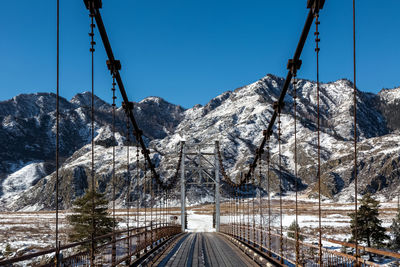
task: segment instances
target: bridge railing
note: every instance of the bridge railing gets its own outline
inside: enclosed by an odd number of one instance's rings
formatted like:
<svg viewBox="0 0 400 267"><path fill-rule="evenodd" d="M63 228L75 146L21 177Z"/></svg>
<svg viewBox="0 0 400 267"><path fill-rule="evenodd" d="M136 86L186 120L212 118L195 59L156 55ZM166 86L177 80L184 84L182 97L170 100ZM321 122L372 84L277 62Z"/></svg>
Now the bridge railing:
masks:
<svg viewBox="0 0 400 267"><path fill-rule="evenodd" d="M155 224L143 227L126 230L122 230L109 234L97 237L94 239L97 243L103 241L103 243L96 246L95 253L94 265L99 266L116 266L124 261L127 265L133 259L139 258L145 252L162 241L181 232L181 225L161 224ZM64 266L91 266L91 254L90 249L91 240L85 240L85 241L68 244L60 247L60 263ZM17 263L26 266L54 266L56 249L49 249L5 260L0 261L0 266L12 266ZM112 239L115 234L115 240Z"/></svg>
<svg viewBox="0 0 400 267"><path fill-rule="evenodd" d="M231 224L229 225L221 225L221 231L263 253L267 256L275 259L285 265L296 265L296 240L285 235L281 235L278 229L272 229L270 233L267 229L254 228L245 224ZM322 247L322 254L323 266L354 266L356 259L354 255L345 253L328 248ZM299 245L298 249L299 253L298 260L298 264L302 266L319 266L319 248L317 243L307 242L298 240ZM400 254L398 253L371 248L358 245L359 253L372 253L384 257L400 260ZM323 241L354 249L356 244L349 243L327 238L322 238ZM360 266L383 266L379 264L359 257L358 260ZM317 237L307 234L301 233L301 236L315 239ZM284 231L290 233L296 234L292 231Z"/></svg>

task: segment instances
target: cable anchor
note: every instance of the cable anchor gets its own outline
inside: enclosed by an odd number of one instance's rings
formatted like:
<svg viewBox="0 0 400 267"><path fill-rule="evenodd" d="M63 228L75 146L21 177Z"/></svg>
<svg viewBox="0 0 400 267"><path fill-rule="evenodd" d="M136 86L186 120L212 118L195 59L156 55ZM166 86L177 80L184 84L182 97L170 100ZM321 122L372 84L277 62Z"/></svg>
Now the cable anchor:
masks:
<svg viewBox="0 0 400 267"><path fill-rule="evenodd" d="M114 76L116 75L119 70L121 70L121 65L120 60L107 60L106 62L108 69L109 71L110 69L110 74Z"/></svg>
<svg viewBox="0 0 400 267"><path fill-rule="evenodd" d="M298 59L298 60L293 59L289 59L287 65L287 69L291 72L293 76L296 76L297 74L297 70L299 70L302 64L302 60Z"/></svg>

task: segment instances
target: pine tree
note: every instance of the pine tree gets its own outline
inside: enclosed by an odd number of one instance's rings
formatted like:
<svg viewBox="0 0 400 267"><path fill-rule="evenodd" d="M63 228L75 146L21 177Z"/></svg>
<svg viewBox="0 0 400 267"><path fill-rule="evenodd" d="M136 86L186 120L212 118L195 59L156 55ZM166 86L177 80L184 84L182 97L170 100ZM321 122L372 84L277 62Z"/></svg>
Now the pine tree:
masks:
<svg viewBox="0 0 400 267"><path fill-rule="evenodd" d="M88 190L82 197L74 201L73 206L74 204L73 210L74 214L67 217L68 223L72 226L72 230L68 236L71 242L77 242L90 239L92 234L96 237L112 233L113 221L107 209L107 204L108 202L105 198L105 194L91 191L93 190ZM96 240L96 244L111 240L111 238L107 238L103 240ZM92 216L92 211L93 203L94 201L94 216ZM89 248L90 244L85 245L85 247ZM94 220L94 228L92 222L92 217Z"/></svg>
<svg viewBox="0 0 400 267"><path fill-rule="evenodd" d="M357 219L354 212L348 215L351 217L351 230L352 236L349 242L354 242L355 238L355 234L357 233L357 239L362 242L366 242L368 247L384 247L384 241L389 238L385 233L385 229L382 225L382 221L378 218L379 214L379 201L375 200L369 193L365 194L361 200L361 204L357 213ZM356 220L357 222L358 229L356 229ZM370 253L370 261L372 259Z"/></svg>
<svg viewBox="0 0 400 267"><path fill-rule="evenodd" d="M390 244L391 248L395 250L399 250L400 248L400 209L399 207L396 217L393 219L392 224L390 227L391 232L393 236L393 239L392 239Z"/></svg>
<svg viewBox="0 0 400 267"><path fill-rule="evenodd" d="M297 231L300 232L300 228L298 224L297 224L295 220L290 224L290 225L288 229L289 231L287 235L290 238L296 239L296 229L297 227ZM302 241L304 240L304 236L303 235L299 235L299 240Z"/></svg>
<svg viewBox="0 0 400 267"><path fill-rule="evenodd" d="M6 256L6 257L12 254L12 249L10 244L8 243L7 242L6 247L4 252L4 256Z"/></svg>

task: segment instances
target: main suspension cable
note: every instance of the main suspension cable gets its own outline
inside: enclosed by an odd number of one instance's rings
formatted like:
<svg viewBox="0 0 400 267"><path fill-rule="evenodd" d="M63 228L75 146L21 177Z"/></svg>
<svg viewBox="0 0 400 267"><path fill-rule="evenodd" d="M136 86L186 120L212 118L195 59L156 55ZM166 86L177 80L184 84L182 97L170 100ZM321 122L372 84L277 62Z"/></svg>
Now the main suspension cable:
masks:
<svg viewBox="0 0 400 267"><path fill-rule="evenodd" d="M149 181L150 199L149 203L150 205L150 229L151 237L150 235L151 243L151 249L153 246L154 239L153 230L153 201L154 197L153 190L153 177L151 171L149 177Z"/></svg>
<svg viewBox="0 0 400 267"><path fill-rule="evenodd" d="M248 181L248 183L246 184L247 206L247 241L249 244L250 240L250 201L249 196L248 194L250 193L250 189L249 188L250 184L248 184L252 181Z"/></svg>
<svg viewBox="0 0 400 267"><path fill-rule="evenodd" d="M258 185L259 189L259 211L260 229L260 243L259 241L260 247L260 251L263 251L263 219L262 200L262 156L262 152L260 152L259 167L259 181Z"/></svg>
<svg viewBox="0 0 400 267"><path fill-rule="evenodd" d="M256 174L254 172L252 183L252 191L251 189L252 197L252 218L253 218L252 222L252 226L253 236L252 234L253 239L253 243L255 243L255 192L256 194L255 178Z"/></svg>
<svg viewBox="0 0 400 267"><path fill-rule="evenodd" d="M137 194L136 199L136 216L137 228L141 227L140 226L140 221L139 223L140 216L139 218L140 206L140 199L141 201L140 194L140 176L139 163L140 165L139 156L140 158L139 149L139 145L136 138L136 196ZM139 237L140 239L140 234ZM144 193L145 195L145 192Z"/></svg>
<svg viewBox="0 0 400 267"><path fill-rule="evenodd" d="M147 163L145 159L144 161L144 197L144 217L145 235L145 246L146 246L145 250L147 253L147 241L148 241L147 237L148 233L147 228L147 200L146 202L147 196L146 184L147 182Z"/></svg>
<svg viewBox="0 0 400 267"><path fill-rule="evenodd" d="M162 191L164 192L163 203L163 219L164 217L163 221L164 221L163 225L166 226L167 226L167 207L166 202L167 194L167 190Z"/></svg>
<svg viewBox="0 0 400 267"><path fill-rule="evenodd" d="M268 207L268 248L269 256L271 256L272 241L271 232L271 196L270 177L270 139L267 139L267 187Z"/></svg>
<svg viewBox="0 0 400 267"><path fill-rule="evenodd" d="M243 190L243 188L242 190L243 185L240 185L238 191L239 189L239 210L240 222L239 227L240 233L240 237L243 241L243 214L244 216L243 209L243 193L242 195Z"/></svg>
<svg viewBox="0 0 400 267"><path fill-rule="evenodd" d="M282 175L281 148L281 106L277 103L276 102L276 107L278 110L278 154L279 174L279 190L280 220L280 262L283 263L283 214L282 191L282 179L283 179Z"/></svg>
<svg viewBox="0 0 400 267"><path fill-rule="evenodd" d="M59 38L59 11L60 9L59 0L57 0L57 17L56 21L57 27L57 35L56 40L57 38L56 51L57 56L56 63L57 67L56 73L57 71L56 84L56 198L55 196L56 204L56 227L55 231L56 237L55 235L56 249L56 266L58 267L60 266L59 257L59 250L60 246L59 241L59 226L58 228L59 220L59 119L60 115L59 104L59 43L60 45Z"/></svg>
<svg viewBox="0 0 400 267"><path fill-rule="evenodd" d="M295 215L296 217L295 221L296 225L295 229L296 247L296 265L300 264L299 263L299 249L300 251L299 245L300 247L299 238L299 232L298 211L298 172L297 151L297 95L296 88L297 84L296 75L296 71L293 75L293 98L294 120L294 161L295 165L294 169L295 181Z"/></svg>
<svg viewBox="0 0 400 267"><path fill-rule="evenodd" d="M116 185L115 164L115 148L116 144L114 143L112 147L112 183L113 187L112 192L112 200L113 198L112 205L113 220L112 233L113 233L112 240L112 263L116 263L116 240L115 229L116 225L115 208L115 195ZM115 93L115 76L113 76L112 87L112 101L113 99L112 106L112 129L113 139L115 143L116 141L115 128L115 112L116 106L115 102L116 98Z"/></svg>
<svg viewBox="0 0 400 267"><path fill-rule="evenodd" d="M354 131L354 180L355 188L354 192L355 196L354 195L355 203L355 248L356 266L359 266L358 261L359 256L358 247L358 199L357 201L358 193L358 179L357 146L357 99L356 76L356 5L355 0L353 0L353 71L354 75L353 90L353 101Z"/></svg>
<svg viewBox="0 0 400 267"><path fill-rule="evenodd" d="M94 111L94 54L95 50L94 45L96 44L94 40L94 30L95 26L94 21L94 14L90 13L91 22L90 26L92 31L88 34L91 38L91 46L90 50L91 54L91 168L92 198L92 210L91 219L92 223L91 238L91 265L94 266L95 256L95 239L94 241L95 235L95 202L94 198L96 193L95 178L94 159L95 155L94 129L95 112Z"/></svg>
<svg viewBox="0 0 400 267"><path fill-rule="evenodd" d="M318 163L317 168L318 190L318 205L319 227L319 240L318 244L319 250L319 265L322 266L323 262L322 247L321 212L321 157L320 153L321 149L320 142L320 93L319 70L319 54L320 50L319 45L320 40L319 37L319 23L320 25L319 16L318 10L315 14L315 24L316 28L315 33L315 40L316 46L315 50L316 54L316 62L317 84L317 94L316 98L317 104L317 153Z"/></svg>
<svg viewBox="0 0 400 267"><path fill-rule="evenodd" d="M241 211L242 217L242 229L241 227L242 235L242 239L245 240L245 233L246 235L245 229L246 223L245 218L245 214L246 212L244 198L245 184L243 184L240 190L241 199L242 205Z"/></svg>
<svg viewBox="0 0 400 267"><path fill-rule="evenodd" d="M231 187L231 192L229 200L229 223L231 226L231 234L233 234L234 223L234 219L233 214L234 214L233 209L233 198L232 196L234 192L232 189L235 189Z"/></svg>
<svg viewBox="0 0 400 267"><path fill-rule="evenodd" d="M166 200L165 198L166 206L166 222L168 226L169 224L168 216L169 210L169 201L168 201L170 196L169 191L167 188L166 193Z"/></svg>
<svg viewBox="0 0 400 267"><path fill-rule="evenodd" d="M126 198L127 208L127 223L128 239L127 244L128 250L127 248L128 255L131 255L131 239L130 234L131 236L130 227L130 216L131 196L131 183L130 162L130 123L128 118L127 116L126 127L127 153L126 152L127 160L127 183L127 194ZM131 260L130 256L127 263L130 264L130 258Z"/></svg>
<svg viewBox="0 0 400 267"><path fill-rule="evenodd" d="M238 188L235 184L234 188L235 190L235 199L234 216L234 220L235 228L234 230L236 238L238 235L238 216L237 218L238 214Z"/></svg>
<svg viewBox="0 0 400 267"><path fill-rule="evenodd" d="M157 194L155 195L160 196L160 197L158 201L156 199L156 206L158 206L156 210L156 214L158 214L156 221L157 221L157 225L160 225L157 228L161 225L162 220L162 216L161 212L162 208L162 194L160 194L160 186L161 185L157 184Z"/></svg>

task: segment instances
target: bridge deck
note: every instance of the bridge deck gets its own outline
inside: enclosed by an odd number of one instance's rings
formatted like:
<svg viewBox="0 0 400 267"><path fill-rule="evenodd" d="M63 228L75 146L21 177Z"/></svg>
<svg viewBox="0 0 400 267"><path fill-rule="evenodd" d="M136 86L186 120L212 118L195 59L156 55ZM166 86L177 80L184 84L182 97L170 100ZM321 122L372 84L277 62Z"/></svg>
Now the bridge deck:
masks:
<svg viewBox="0 0 400 267"><path fill-rule="evenodd" d="M161 256L155 266L165 267L166 266L170 267L179 266L191 266L195 267L202 266L208 267L209 266L258 266L254 263L242 252L221 235L214 233L187 233L174 244Z"/></svg>

